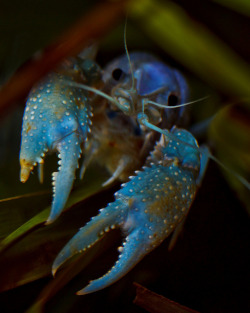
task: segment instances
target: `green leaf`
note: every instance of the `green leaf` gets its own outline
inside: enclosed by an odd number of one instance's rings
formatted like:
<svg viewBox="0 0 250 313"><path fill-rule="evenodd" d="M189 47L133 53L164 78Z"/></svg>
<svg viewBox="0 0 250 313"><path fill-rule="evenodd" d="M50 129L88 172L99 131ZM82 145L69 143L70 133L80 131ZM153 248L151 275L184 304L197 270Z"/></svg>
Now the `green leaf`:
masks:
<svg viewBox="0 0 250 313"><path fill-rule="evenodd" d="M0 239L6 237L18 228L24 223L42 210L46 204L48 204L51 197L50 195L50 191L42 191L18 196L0 200ZM1 248L1 242L0 245Z"/></svg>
<svg viewBox="0 0 250 313"><path fill-rule="evenodd" d="M58 246L61 246L61 242L65 242L65 238L69 238L78 228L84 224L83 219L88 210L84 211L77 207L75 209L65 213L69 208L96 193L102 189L102 184L107 178L107 173L97 167L87 171L83 182L71 195L66 205L64 212L59 220L48 226L44 227L43 224L49 215L50 207L45 208L44 210L34 216L4 238L0 244L0 250L2 254L0 261L0 269L1 282L0 291L7 290L48 275L50 272L50 266L58 251ZM8 201L9 206L16 203L16 198ZM7 223L13 218L9 216ZM33 202L29 202L30 207ZM68 213L70 217L68 221ZM44 249L45 253L41 253ZM16 261L18 258L18 264Z"/></svg>
<svg viewBox="0 0 250 313"><path fill-rule="evenodd" d="M45 286L32 306L25 313L43 312L44 307L47 302L52 298L56 296L56 294L64 288L64 289L68 290L68 298L75 298L74 292L76 292L79 288L79 283L81 289L87 282L88 278L83 279L81 274L70 286L67 286L69 282L85 268L91 264L88 268L88 274L83 276L94 277L99 266L100 262L99 256L102 255L102 259L104 253L108 254L109 249L115 242L117 238L116 232L112 232L114 233L109 234L96 243L96 244L85 252L77 255L72 258L63 269L59 271L53 279ZM59 306L57 302L56 308L57 312L60 312ZM98 260L95 264L94 259Z"/></svg>
<svg viewBox="0 0 250 313"><path fill-rule="evenodd" d="M64 210L69 209L73 205L83 200L97 192L101 190L102 184L107 178L107 173L99 169L98 174L93 168L87 172L83 183L80 188L79 188L72 193L67 202ZM12 244L20 238L21 238L26 234L44 223L47 219L50 211L50 205L30 219L25 221L23 224L12 232L0 242L0 252L1 252L8 248ZM7 204L8 211L14 209L17 214L17 209L19 209L20 215L27 210L26 206L22 211L22 208L18 207L19 199L23 199L31 196L27 195L25 197L23 196L18 199L12 198L9 200L1 200L0 204ZM12 223L13 215L11 214L7 215L6 210L1 210L2 215L2 219L3 225L8 225L8 228ZM38 197L37 201L39 202L42 200ZM18 224L15 221L14 224ZM29 202L30 207L31 202Z"/></svg>

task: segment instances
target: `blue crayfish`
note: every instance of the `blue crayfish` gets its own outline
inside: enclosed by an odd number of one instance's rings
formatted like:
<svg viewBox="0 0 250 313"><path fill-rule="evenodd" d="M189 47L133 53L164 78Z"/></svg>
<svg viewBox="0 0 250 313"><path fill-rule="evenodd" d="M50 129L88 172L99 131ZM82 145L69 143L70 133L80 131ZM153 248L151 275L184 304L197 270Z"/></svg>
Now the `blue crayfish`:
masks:
<svg viewBox="0 0 250 313"><path fill-rule="evenodd" d="M137 121L137 113L141 112L143 107L152 124L169 127L177 123L177 118L182 117L185 108L178 108L175 116L171 116L170 110L159 107L155 108L155 104L148 103L151 99L158 102L160 106L167 106L172 96L177 98L177 103L184 102L187 97L187 86L184 79L177 71L171 70L164 64L151 55L144 53L133 53L131 57L136 80L136 88L127 89L130 84L132 75L126 56L116 60L103 71L104 91L109 90L112 103L116 105L115 110L109 103L103 104L91 99L90 91L96 91L92 87L102 84L101 79L102 72L99 67L94 61L87 59L76 59L69 60L34 87L29 96L24 114L20 158L21 169L20 178L22 182L26 182L35 165L39 164L40 180L42 180L42 172L43 158L47 152L58 150L59 154L59 171L53 174L54 194L51 213L48 219L47 223L54 221L61 213L71 190L82 149L85 156L81 172L81 178L88 163L96 156L101 160L105 159L107 167L113 175L109 183L117 178L124 180L144 161L154 142L151 137L148 130L142 127ZM126 106L134 107L135 103L130 100L138 99L137 110L126 111ZM153 79L155 85L145 92ZM107 147L112 147L111 142L116 143L111 150ZM118 80L117 71L122 72ZM119 92L123 94L116 97L113 93L117 94ZM89 86L88 90L82 90L85 83L85 88ZM158 78L156 82L155 70ZM115 68L119 63L119 69ZM117 108L123 110L117 112Z"/></svg>
<svg viewBox="0 0 250 313"><path fill-rule="evenodd" d="M93 281L79 293L84 294L96 291L111 284L123 276L148 253L161 243L180 223L188 212L205 169L209 153L207 149L200 149L192 134L183 129L171 126L184 124L186 109L183 104L188 99L188 88L184 78L179 72L170 68L150 54L137 52L131 54L131 60L124 55L110 63L102 72L95 62L87 59L78 59L67 61L61 68L50 74L32 90L28 100L23 121L22 140L20 157L21 169L21 180L25 182L36 163L42 164L44 155L48 151L58 150L60 161L59 173L54 173L54 195L51 212L47 223L55 220L61 212L71 190L82 149L84 155L81 176L92 159L104 164L111 173L111 178L104 184L108 184L117 179L127 181L129 176L134 174L115 195L116 200L103 210L78 232L60 253L53 264L53 273L57 271L58 267L73 255L90 247L106 232L117 227L121 228L126 237L125 243L119 248L121 252L119 260L109 272L101 278ZM102 97L95 97L95 93Z"/></svg>

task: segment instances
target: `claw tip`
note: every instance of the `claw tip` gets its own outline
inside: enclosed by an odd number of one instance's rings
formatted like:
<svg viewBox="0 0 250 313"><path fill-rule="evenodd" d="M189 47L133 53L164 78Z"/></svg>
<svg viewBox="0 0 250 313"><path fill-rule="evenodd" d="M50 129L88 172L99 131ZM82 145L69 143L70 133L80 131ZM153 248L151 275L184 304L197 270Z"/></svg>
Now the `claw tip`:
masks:
<svg viewBox="0 0 250 313"><path fill-rule="evenodd" d="M76 292L76 295L85 295L89 293L90 292L85 291L86 288L84 288Z"/></svg>
<svg viewBox="0 0 250 313"><path fill-rule="evenodd" d="M32 170L34 166L30 163L24 159L20 159L21 170L20 173L20 180L23 184L24 183L28 180L30 173Z"/></svg>

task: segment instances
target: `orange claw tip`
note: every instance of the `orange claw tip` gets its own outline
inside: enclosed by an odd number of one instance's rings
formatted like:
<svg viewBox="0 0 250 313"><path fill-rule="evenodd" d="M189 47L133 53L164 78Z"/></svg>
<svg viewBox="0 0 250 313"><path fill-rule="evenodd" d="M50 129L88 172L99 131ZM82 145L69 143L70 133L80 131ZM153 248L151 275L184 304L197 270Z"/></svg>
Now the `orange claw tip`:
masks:
<svg viewBox="0 0 250 313"><path fill-rule="evenodd" d="M84 291L85 288L82 289L76 292L76 295L85 295L89 293Z"/></svg>
<svg viewBox="0 0 250 313"><path fill-rule="evenodd" d="M34 166L30 163L25 160L26 159L21 159L20 162L21 167L20 176L20 180L23 184L24 183L28 180L30 173L32 170Z"/></svg>
<svg viewBox="0 0 250 313"><path fill-rule="evenodd" d="M20 180L23 184L24 183L28 180L30 171L29 171L26 169L23 170L22 168L20 175Z"/></svg>

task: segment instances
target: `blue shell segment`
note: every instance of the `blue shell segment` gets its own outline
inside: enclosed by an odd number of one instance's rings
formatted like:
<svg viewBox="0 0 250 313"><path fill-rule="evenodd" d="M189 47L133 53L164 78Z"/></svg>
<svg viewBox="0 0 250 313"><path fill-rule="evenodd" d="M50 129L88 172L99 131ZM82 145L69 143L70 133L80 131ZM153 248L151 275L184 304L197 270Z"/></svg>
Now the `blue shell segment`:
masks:
<svg viewBox="0 0 250 313"><path fill-rule="evenodd" d="M121 253L118 260L108 273L102 277L90 282L88 286L81 290L78 294L84 294L96 291L108 286L116 281L126 274L132 268L148 253L160 244L176 227L184 217L190 207L195 195L197 188L196 179L199 173L200 163L200 157L197 143L191 134L184 130L175 129L170 132L175 135L176 140L170 139L167 136L159 141L150 157L151 165L143 168L143 170L139 172L115 194L116 200L104 209L76 234L60 253L53 264L54 274L58 267L74 254L78 252L86 249L95 243L104 233L116 227L120 227L126 237L123 247L118 248ZM186 150L185 141L189 144ZM190 152L193 156L189 159Z"/></svg>
<svg viewBox="0 0 250 313"><path fill-rule="evenodd" d="M137 81L137 89L139 95L144 96L150 94L163 87L169 86L169 89L173 92L178 90L178 86L173 70L161 62L154 61L156 62L146 63L140 68L136 70L134 74Z"/></svg>
<svg viewBox="0 0 250 313"><path fill-rule="evenodd" d="M81 137L85 138L87 134L89 115L88 100L84 92L80 89L67 87L65 83L65 76L59 73L50 73L47 78L36 86L31 92L28 99L23 120L22 138L21 155L20 153L21 158L30 159L29 154L33 152L37 154L41 151L40 146L52 150L55 146L56 142L73 132L78 132Z"/></svg>

